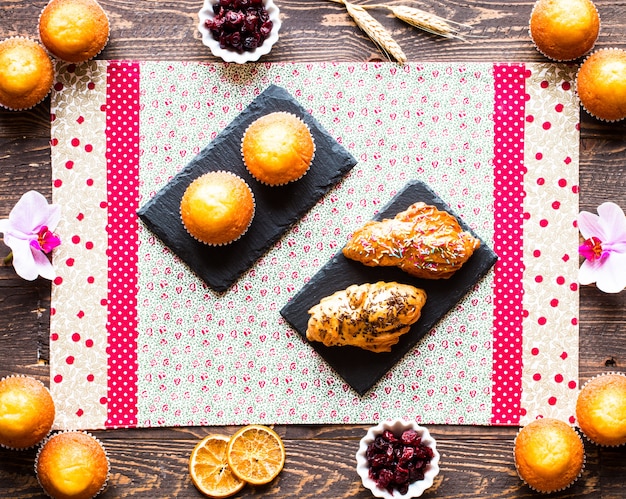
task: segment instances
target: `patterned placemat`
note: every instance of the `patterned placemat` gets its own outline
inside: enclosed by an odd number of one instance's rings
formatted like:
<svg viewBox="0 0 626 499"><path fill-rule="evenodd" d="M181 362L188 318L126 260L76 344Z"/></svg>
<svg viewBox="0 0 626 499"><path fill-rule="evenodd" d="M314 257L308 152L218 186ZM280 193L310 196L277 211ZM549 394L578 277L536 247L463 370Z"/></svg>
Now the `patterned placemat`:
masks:
<svg viewBox="0 0 626 499"><path fill-rule="evenodd" d="M58 276L53 284L51 330L51 390L58 408L57 428L96 428L263 423L372 423L388 417L407 417L422 423L517 425L548 414L572 422L578 383L578 324L577 249L579 106L572 85L575 67L549 64L427 63L337 63L228 65L178 62L93 61L79 65L59 64L52 99L52 137L53 199L64 210L59 230L63 243L53 257ZM359 396L281 317L279 311L343 245L350 232L371 218L412 178L428 184L500 256L497 265L439 323L368 392ZM359 163L224 293L216 294L140 222L135 212L238 116L256 96L272 84L284 87Z"/></svg>

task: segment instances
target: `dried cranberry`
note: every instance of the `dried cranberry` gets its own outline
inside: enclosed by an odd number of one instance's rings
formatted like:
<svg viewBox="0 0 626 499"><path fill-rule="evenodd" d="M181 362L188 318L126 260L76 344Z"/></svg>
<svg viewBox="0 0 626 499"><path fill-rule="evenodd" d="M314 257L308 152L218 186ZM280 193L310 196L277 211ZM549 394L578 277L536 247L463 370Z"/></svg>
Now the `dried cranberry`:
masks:
<svg viewBox="0 0 626 499"><path fill-rule="evenodd" d="M407 430L402 433L401 437L401 441L406 444L415 444L415 443L419 438L420 440L419 434L414 430Z"/></svg>
<svg viewBox="0 0 626 499"><path fill-rule="evenodd" d="M213 38L219 42L221 48L234 50L240 53L246 51L252 51L259 47L269 36L273 28L273 24L265 7L262 0L220 0L213 6L214 18L205 22L206 28L210 31Z"/></svg>
<svg viewBox="0 0 626 499"><path fill-rule="evenodd" d="M434 455L431 448L422 444L420 435L415 430L407 430L398 436L386 429L371 442L366 450L366 458L370 467L369 476L381 488L391 492L395 490L402 494L406 494L410 484L418 480L423 480L426 467Z"/></svg>

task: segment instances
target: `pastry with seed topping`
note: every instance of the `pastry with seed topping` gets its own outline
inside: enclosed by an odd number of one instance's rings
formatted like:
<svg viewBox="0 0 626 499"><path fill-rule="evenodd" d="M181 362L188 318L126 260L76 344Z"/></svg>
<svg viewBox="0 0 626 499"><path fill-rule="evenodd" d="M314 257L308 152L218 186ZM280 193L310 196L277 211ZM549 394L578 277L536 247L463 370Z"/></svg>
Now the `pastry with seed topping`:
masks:
<svg viewBox="0 0 626 499"><path fill-rule="evenodd" d="M352 285L345 289L324 298L307 312L310 314L306 334L307 340L320 342L327 346L354 346L374 352L388 352L421 316L421 311L426 301L426 291L409 285L393 282L378 282L373 284Z"/></svg>
<svg viewBox="0 0 626 499"><path fill-rule="evenodd" d="M413 276L428 279L446 279L452 276L472 255L480 245L480 241L468 232L463 231L456 218L447 212L439 210L435 207L419 202L412 205L406 210L399 213L392 219L385 219L381 221L370 221L354 232L342 251L345 257L358 261L368 266L395 266Z"/></svg>

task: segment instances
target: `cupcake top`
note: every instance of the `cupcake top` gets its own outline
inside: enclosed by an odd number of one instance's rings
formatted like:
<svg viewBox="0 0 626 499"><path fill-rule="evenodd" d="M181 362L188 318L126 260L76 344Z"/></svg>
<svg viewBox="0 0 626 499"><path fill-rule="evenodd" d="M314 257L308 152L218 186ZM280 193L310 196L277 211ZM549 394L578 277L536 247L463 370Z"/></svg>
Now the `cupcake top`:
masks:
<svg viewBox="0 0 626 499"><path fill-rule="evenodd" d="M275 112L260 117L249 126L244 134L242 141L242 153L244 162L248 170L256 179L265 184L272 185L281 185L299 179L308 171L315 152L315 146L313 138L309 129L302 120L292 114L284 112Z"/></svg>
<svg viewBox="0 0 626 499"><path fill-rule="evenodd" d="M576 59L584 55L592 49L599 34L600 20L596 7L591 0L538 0L533 9L530 20L530 35L538 50L548 58L559 61L564 61Z"/></svg>
<svg viewBox="0 0 626 499"><path fill-rule="evenodd" d="M536 420L521 429L515 441L514 455L516 468L520 478L536 491L547 493L564 489L573 483L579 476L584 466L584 446L576 431L568 424L560 420L549 418Z"/></svg>
<svg viewBox="0 0 626 499"><path fill-rule="evenodd" d="M581 430L588 439L597 444L609 446L618 446L626 443L626 376L621 374L605 374L592 379L584 385L579 394L576 406L576 416Z"/></svg>
<svg viewBox="0 0 626 499"><path fill-rule="evenodd" d="M40 442L49 434L55 418L55 408L52 397L46 387L39 381L33 378L24 376L11 376L0 380L0 445L17 449L32 447Z"/></svg>
<svg viewBox="0 0 626 499"><path fill-rule="evenodd" d="M41 45L32 40L25 38L16 37L0 41L0 105L13 110L21 110L30 108L42 101L48 94L52 88L54 77L54 71L52 63L48 55Z"/></svg>
<svg viewBox="0 0 626 499"><path fill-rule="evenodd" d="M39 21L39 33L43 44L55 57L68 62L80 62L88 60L96 56L107 44L109 36L109 23L107 15L96 0L51 0L42 11Z"/></svg>
<svg viewBox="0 0 626 499"><path fill-rule="evenodd" d="M104 447L92 436L83 432L56 433L44 442L36 457L35 470L40 484L47 494L56 499L88 499L97 495L105 486L108 478L109 464Z"/></svg>
<svg viewBox="0 0 626 499"><path fill-rule="evenodd" d="M180 212L183 224L190 235L201 242L212 245L228 244L238 239L246 232L252 221L255 209L254 197L250 188L245 181L238 176L226 171L217 171L204 174L196 179L188 186L181 200Z"/></svg>
<svg viewBox="0 0 626 499"><path fill-rule="evenodd" d="M607 121L616 121L626 118L626 51L619 49L602 49L590 55L580 67L576 81L578 95L585 110L594 117Z"/></svg>

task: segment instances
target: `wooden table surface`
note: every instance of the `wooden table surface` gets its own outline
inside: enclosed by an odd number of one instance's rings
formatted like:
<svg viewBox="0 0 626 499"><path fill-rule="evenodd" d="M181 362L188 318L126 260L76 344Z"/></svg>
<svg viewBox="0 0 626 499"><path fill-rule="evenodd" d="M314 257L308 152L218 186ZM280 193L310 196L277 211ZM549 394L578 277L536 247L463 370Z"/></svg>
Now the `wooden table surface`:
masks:
<svg viewBox="0 0 626 499"><path fill-rule="evenodd" d="M462 0L394 2L412 5L473 26L471 43L444 39L420 32L388 16L377 16L400 43L411 61L487 61L534 62L546 60L532 46L527 29L532 0ZM238 497L309 498L371 498L355 472L354 454L366 428L362 426L277 426L287 451L287 464L278 479L265 488L246 487ZM109 487L101 497L201 497L188 478L187 461L195 443L212 429L192 428L95 431L108 450L112 466ZM455 426L432 426L442 457L442 471L425 497L467 498L529 497L535 494L517 478L512 458L513 440L518 428ZM107 59L217 61L202 44L195 25L202 0L100 0L111 21L111 41L98 58ZM264 61L377 61L383 57L347 16L343 7L327 0L277 0L283 19L280 41ZM40 279L31 283L18 278L11 267L0 267L0 377L17 373L31 375L48 384L50 282ZM0 111L0 218L5 218L24 191L35 189L51 199L49 98L28 112ZM602 201L611 200L626 208L626 123L609 124L598 121L581 112L580 208L593 211ZM580 382L605 371L626 371L626 292L613 295L603 294L593 287L582 287L580 294ZM587 460L584 475L572 488L553 497L626 498L626 447L610 449L586 444ZM0 449L0 498L43 497L33 472L34 450L18 452ZM0 0L0 39L11 36L37 36L37 16L47 1ZM596 48L626 47L626 0L595 0L603 22ZM0 258L9 250L1 244ZM235 428L219 428L230 434Z"/></svg>

